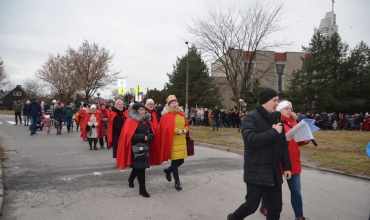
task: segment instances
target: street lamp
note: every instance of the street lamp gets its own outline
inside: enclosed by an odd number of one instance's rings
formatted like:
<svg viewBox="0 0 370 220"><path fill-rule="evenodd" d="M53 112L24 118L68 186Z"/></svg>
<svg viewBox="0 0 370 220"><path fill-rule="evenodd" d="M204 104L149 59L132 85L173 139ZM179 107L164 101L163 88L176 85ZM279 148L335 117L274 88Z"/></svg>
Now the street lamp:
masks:
<svg viewBox="0 0 370 220"><path fill-rule="evenodd" d="M241 112L242 108L241 110L241 106L244 101L243 99L239 99L239 108L240 106L239 110L240 108L239 112Z"/></svg>
<svg viewBox="0 0 370 220"><path fill-rule="evenodd" d="M97 93L98 99L99 104L100 102L100 93Z"/></svg>
<svg viewBox="0 0 370 220"><path fill-rule="evenodd" d="M188 43L186 40L185 45L186 43L188 51L187 54L187 59L186 74L186 97L185 110L187 118L188 118L188 94L189 74L189 61L188 63L189 57L189 50Z"/></svg>

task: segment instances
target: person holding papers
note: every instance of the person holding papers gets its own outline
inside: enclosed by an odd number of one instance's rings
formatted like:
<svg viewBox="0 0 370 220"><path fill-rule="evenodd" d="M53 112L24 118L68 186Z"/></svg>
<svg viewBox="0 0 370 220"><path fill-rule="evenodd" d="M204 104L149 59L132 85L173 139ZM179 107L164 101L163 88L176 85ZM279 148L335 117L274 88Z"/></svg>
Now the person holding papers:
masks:
<svg viewBox="0 0 370 220"><path fill-rule="evenodd" d="M303 216L303 206L301 192L301 183L300 178L301 168L300 153L299 146L305 145L309 143L309 140L306 141L296 142L293 135L287 137L289 153L290 157L291 165L291 170L292 174L291 178L287 180L288 185L291 192L291 202L295 215L295 220L303 220L307 219ZM295 113L293 111L292 103L288 101L281 101L276 108L276 111L280 111L282 117L281 120L284 126L285 133L286 133L297 124L296 119ZM263 209L268 209L268 202L266 199L262 199L262 203L260 211L262 212Z"/></svg>

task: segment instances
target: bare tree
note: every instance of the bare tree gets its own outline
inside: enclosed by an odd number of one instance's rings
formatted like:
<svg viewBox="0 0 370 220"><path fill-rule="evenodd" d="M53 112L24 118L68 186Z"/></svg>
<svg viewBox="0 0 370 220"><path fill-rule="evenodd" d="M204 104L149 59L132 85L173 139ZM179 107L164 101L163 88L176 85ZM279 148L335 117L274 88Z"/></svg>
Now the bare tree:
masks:
<svg viewBox="0 0 370 220"><path fill-rule="evenodd" d="M4 61L3 63L1 56L0 58L0 87L4 87L5 85L9 83L9 81L5 80L9 77L8 76L5 71Z"/></svg>
<svg viewBox="0 0 370 220"><path fill-rule="evenodd" d="M73 58L73 64L75 71L76 75L76 79L79 85L79 90L85 93L85 101L89 100L96 92L99 89L105 88L114 83L117 77L120 72L114 71L111 67L111 63L115 55L111 55L109 51L103 47L99 47L98 44L94 43L90 44L86 39L82 45L77 51L69 47L67 51L68 55Z"/></svg>
<svg viewBox="0 0 370 220"><path fill-rule="evenodd" d="M73 64L73 59L70 58L68 54L64 56L60 56L59 54L55 57L50 54L48 59L45 63L42 68L37 71L35 75L39 78L48 83L52 90L53 90L59 95L62 102L68 102L73 93L76 91L78 83L76 77L75 70Z"/></svg>
<svg viewBox="0 0 370 220"><path fill-rule="evenodd" d="M44 97L46 93L46 89L47 87L44 83L36 78L31 78L33 79L27 78L23 83L23 88L27 93L30 97Z"/></svg>
<svg viewBox="0 0 370 220"><path fill-rule="evenodd" d="M215 10L211 8L205 18L193 19L193 25L186 25L191 37L191 42L197 46L204 54L208 61L212 63L212 72L222 80L218 81L220 84L224 83L233 93L235 97L239 97L246 100L247 91L252 91L253 87L253 83L258 81L257 77L262 78L265 72L274 67L273 65L267 65L267 68L258 71L253 71L253 63L257 55L261 57L260 51L268 50L290 44L284 41L275 41L270 39L273 33L284 30L282 19L282 4L278 5L264 4L259 1L255 1L244 7L240 8L230 7L226 9ZM236 98L238 105L240 99Z"/></svg>

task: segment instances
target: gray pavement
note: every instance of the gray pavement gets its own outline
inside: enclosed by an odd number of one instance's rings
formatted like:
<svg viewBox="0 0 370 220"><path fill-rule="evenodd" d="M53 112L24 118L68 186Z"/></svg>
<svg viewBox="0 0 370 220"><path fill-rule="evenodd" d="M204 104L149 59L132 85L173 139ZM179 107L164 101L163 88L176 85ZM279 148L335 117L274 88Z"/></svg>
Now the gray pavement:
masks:
<svg viewBox="0 0 370 220"><path fill-rule="evenodd" d="M102 149L95 151L89 151L87 142L82 141L77 132L70 133L62 132L61 136L56 136L55 128L49 136L45 131L38 131L38 135L30 136L27 127L17 126L4 122L0 125L0 140L7 158L3 164L3 180L5 196L1 219L57 219L177 219L181 220L200 219L226 219L227 214L235 210L244 200L246 189L242 179L243 171L243 157L239 154L200 146L196 146L195 156L189 157L179 169L183 190L179 192L175 190L173 184L166 181L163 169L168 166L169 162L151 168L146 175L147 189L152 198L144 198L139 195L137 181L134 189L129 188L127 181L130 169L120 171L116 168L111 149ZM370 181L308 168L303 168L302 177L302 191L304 202L304 214L312 220L351 219L362 220L368 220L370 209ZM290 195L288 187L284 182L283 187L283 208L281 219L295 219L290 203ZM257 220L266 219L261 213L257 212L246 219ZM0 114L0 123L2 118Z"/></svg>

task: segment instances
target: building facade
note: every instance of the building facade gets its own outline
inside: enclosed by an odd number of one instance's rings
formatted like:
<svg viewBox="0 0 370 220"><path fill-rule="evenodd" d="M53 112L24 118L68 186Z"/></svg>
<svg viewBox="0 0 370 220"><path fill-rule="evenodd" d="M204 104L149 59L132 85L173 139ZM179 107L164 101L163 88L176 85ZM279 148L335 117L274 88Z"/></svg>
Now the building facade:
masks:
<svg viewBox="0 0 370 220"><path fill-rule="evenodd" d="M16 101L18 99L22 100L21 101L21 103L24 103L31 98L29 96L26 92L21 86L22 85L17 85L14 89L10 91L6 91L0 90L0 109L5 110L13 110L13 105Z"/></svg>
<svg viewBox="0 0 370 220"><path fill-rule="evenodd" d="M260 87L268 87L280 91L287 89L292 72L295 70L301 69L302 65L302 58L306 57L304 52L286 52L264 51L258 51L252 61L251 68L251 74L247 81L247 86L251 92L251 84L255 79L259 79L260 83ZM221 63L225 61L226 58L221 57L222 61L218 60L211 64L211 75L216 83L221 87L221 92L223 99L223 105L228 109L237 107L238 108L236 100L241 97L235 97L233 92L230 87ZM239 62L239 65L245 72L249 65L251 52L239 50L234 50L235 56L242 56ZM241 80L240 76L237 80Z"/></svg>

